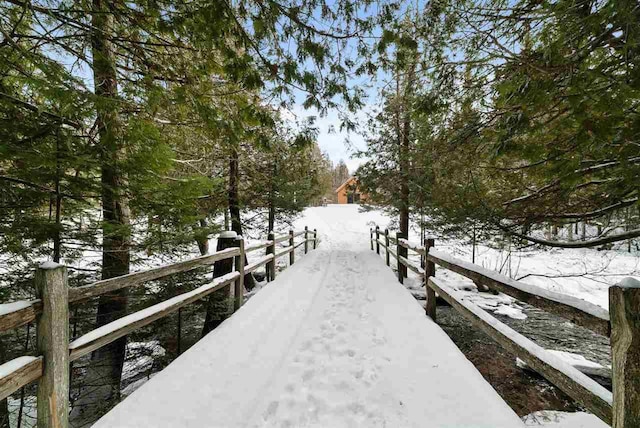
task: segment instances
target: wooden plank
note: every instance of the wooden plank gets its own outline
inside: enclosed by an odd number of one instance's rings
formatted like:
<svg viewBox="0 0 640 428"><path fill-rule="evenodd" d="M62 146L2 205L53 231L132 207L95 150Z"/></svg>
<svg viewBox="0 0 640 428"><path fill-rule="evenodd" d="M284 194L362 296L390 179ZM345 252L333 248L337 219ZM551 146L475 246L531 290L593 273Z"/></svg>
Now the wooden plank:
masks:
<svg viewBox="0 0 640 428"><path fill-rule="evenodd" d="M96 282L86 286L69 289L69 301L73 302L98 296L102 294L131 286L139 285L146 282L179 273L214 264L217 261L234 257L240 254L240 249L237 247L233 247L211 254L147 270Z"/></svg>
<svg viewBox="0 0 640 428"><path fill-rule="evenodd" d="M52 262L46 262L36 270L35 277L36 296L42 300L43 305L42 314L38 316L36 324L36 343L37 353L43 356L43 372L37 388L37 427L68 428L69 402L69 356L68 352L69 340L69 313L67 268Z"/></svg>
<svg viewBox="0 0 640 428"><path fill-rule="evenodd" d="M425 252L425 248L417 244L411 242L405 239L400 239L399 244L403 247L409 249L423 256L424 256Z"/></svg>
<svg viewBox="0 0 640 428"><path fill-rule="evenodd" d="M266 268L266 273L267 281L274 281L276 273L275 264L275 257L272 257ZM268 235L268 239L272 244L266 248L266 254L274 256L275 252L275 245L274 234L271 230Z"/></svg>
<svg viewBox="0 0 640 428"><path fill-rule="evenodd" d="M285 234L287 235L281 235L274 238L274 243L280 243L289 240L290 237L289 234Z"/></svg>
<svg viewBox="0 0 640 428"><path fill-rule="evenodd" d="M632 278L626 278L618 284L609 288L609 302L612 326L611 343L612 349L613 411L613 428L635 428L640 426L640 347L638 343L640 335L640 282Z"/></svg>
<svg viewBox="0 0 640 428"><path fill-rule="evenodd" d="M292 251L294 251L294 247L292 246L287 246L289 247L285 247L280 251L276 253L275 254L275 258L281 257L287 254Z"/></svg>
<svg viewBox="0 0 640 428"><path fill-rule="evenodd" d="M271 241L265 241L259 243L253 244L245 248L245 253L261 249L266 248L273 244L273 242Z"/></svg>
<svg viewBox="0 0 640 428"><path fill-rule="evenodd" d="M380 240L376 240L376 243L380 246L385 248L386 250L388 247L385 242L385 241Z"/></svg>
<svg viewBox="0 0 640 428"><path fill-rule="evenodd" d="M591 412L607 423L611 424L613 398L612 393L587 376L549 352L488 314L474 304L468 301L454 289L446 285L442 280L430 277L427 285L434 290L453 307L507 350L524 361L537 372L585 407Z"/></svg>
<svg viewBox="0 0 640 428"><path fill-rule="evenodd" d="M294 238L295 240L294 231L290 229L289 236L289 245L292 249L292 250L289 254L289 264L290 266L294 264L295 262L295 247Z"/></svg>
<svg viewBox="0 0 640 428"><path fill-rule="evenodd" d="M126 316L107 324L84 335L73 341L69 346L70 360L73 361L101 347L106 345L138 328L142 327L175 311L184 306L194 302L234 282L239 276L239 272L232 272L215 279L209 284L200 287L187 293L182 294L142 310Z"/></svg>
<svg viewBox="0 0 640 428"><path fill-rule="evenodd" d="M436 251L432 249L429 253L427 259L433 262L468 278L491 289L504 293L516 299L564 318L604 336L608 336L610 332L609 314L607 310L584 300L558 293L539 287L514 280L504 275L483 268L474 264L460 260L440 251Z"/></svg>
<svg viewBox="0 0 640 428"><path fill-rule="evenodd" d="M269 254L245 266L245 273L250 273L254 271L259 267L268 263L273 259L273 254Z"/></svg>
<svg viewBox="0 0 640 428"><path fill-rule="evenodd" d="M244 247L244 240L241 236L236 238L240 250L240 254L234 258L234 269L239 275L234 284L234 312L238 310L243 304L244 294L244 287L245 267L246 255Z"/></svg>
<svg viewBox="0 0 640 428"><path fill-rule="evenodd" d="M435 245L435 239L431 238L427 238L424 240L425 256L425 277L424 275L426 292L425 311L427 316L431 317L432 320L436 321L437 317L437 306L436 293L427 284L429 278L435 276L435 264L427 258L430 251L432 251Z"/></svg>
<svg viewBox="0 0 640 428"><path fill-rule="evenodd" d="M33 357L24 356L16 358L5 363L0 366L0 372L6 374L0 378L0 400L3 400L16 391L41 377L43 373L43 356Z"/></svg>
<svg viewBox="0 0 640 428"><path fill-rule="evenodd" d="M387 229L386 228L384 233L385 239L385 245L384 243L385 251L385 261L387 266L390 266L390 258L389 251L388 251L390 243L389 238L389 230Z"/></svg>
<svg viewBox="0 0 640 428"><path fill-rule="evenodd" d="M34 300L32 301L19 301L0 305L0 310L2 311L2 315L0 315L0 332L11 330L25 325L31 322L35 321L37 315L41 313L42 309L42 302L39 300Z"/></svg>
<svg viewBox="0 0 640 428"><path fill-rule="evenodd" d="M400 245L401 240L406 237L400 233L396 233L397 243L396 248L397 260L398 258L397 268L398 280L402 285L406 276L406 269L400 261L401 258L407 256L407 250Z"/></svg>
<svg viewBox="0 0 640 428"><path fill-rule="evenodd" d="M305 234L305 230L299 230L301 231L294 232L294 237L298 237L303 235Z"/></svg>
<svg viewBox="0 0 640 428"><path fill-rule="evenodd" d="M414 272L424 278L425 272L421 267L415 265L405 257L400 256L396 259L405 266Z"/></svg>
<svg viewBox="0 0 640 428"><path fill-rule="evenodd" d="M301 246L306 244L306 241L302 241L300 242L297 244L296 244L294 248L296 248L296 249Z"/></svg>
<svg viewBox="0 0 640 428"><path fill-rule="evenodd" d="M396 253L390 248L387 249L389 254L397 260L397 258L398 258Z"/></svg>

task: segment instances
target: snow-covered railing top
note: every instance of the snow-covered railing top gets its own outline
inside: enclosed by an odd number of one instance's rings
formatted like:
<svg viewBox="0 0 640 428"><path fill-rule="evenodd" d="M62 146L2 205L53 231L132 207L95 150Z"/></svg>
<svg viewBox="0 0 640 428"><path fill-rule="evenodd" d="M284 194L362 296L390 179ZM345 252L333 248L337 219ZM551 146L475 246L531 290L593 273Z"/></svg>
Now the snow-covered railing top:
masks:
<svg viewBox="0 0 640 428"><path fill-rule="evenodd" d="M558 357L498 320L483 310L443 280L432 276L428 280L428 288L432 290L480 329L506 349L516 356L524 361L551 382L605 422L611 425L613 398L612 393L601 385Z"/></svg>
<svg viewBox="0 0 640 428"><path fill-rule="evenodd" d="M544 288L511 279L507 276L466 261L458 259L444 252L430 249L426 259L472 280L477 284L486 286L490 289L502 292L516 299L562 317L602 335L608 336L610 332L609 313L606 309L582 299L548 290Z"/></svg>
<svg viewBox="0 0 640 428"><path fill-rule="evenodd" d="M124 288L141 284L198 268L212 265L217 261L228 259L240 255L240 249L237 247L229 248L210 254L179 262L125 275L99 281L85 286L69 289L69 301L73 302L99 296L103 294Z"/></svg>

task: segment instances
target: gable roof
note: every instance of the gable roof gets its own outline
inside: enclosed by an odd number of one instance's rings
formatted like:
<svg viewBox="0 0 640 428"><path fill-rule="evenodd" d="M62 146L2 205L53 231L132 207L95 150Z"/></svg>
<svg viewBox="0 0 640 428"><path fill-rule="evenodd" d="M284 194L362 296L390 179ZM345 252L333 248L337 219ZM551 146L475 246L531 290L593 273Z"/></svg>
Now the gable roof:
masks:
<svg viewBox="0 0 640 428"><path fill-rule="evenodd" d="M354 181L358 182L357 181L356 179L354 176L350 177L335 190L335 194L339 192L345 187Z"/></svg>

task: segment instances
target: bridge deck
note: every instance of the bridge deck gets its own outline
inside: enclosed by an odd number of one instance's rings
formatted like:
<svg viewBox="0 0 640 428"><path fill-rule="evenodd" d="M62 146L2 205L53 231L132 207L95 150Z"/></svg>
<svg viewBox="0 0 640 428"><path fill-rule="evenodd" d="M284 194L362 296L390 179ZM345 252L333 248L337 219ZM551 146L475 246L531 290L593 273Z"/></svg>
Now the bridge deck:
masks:
<svg viewBox="0 0 640 428"><path fill-rule="evenodd" d="M305 256L255 296L238 312L102 418L94 427L312 427L426 427L512 428L524 425L438 326L426 317L422 308L401 285L379 257L369 250L366 235L358 236L340 221L324 220L331 233L324 235L323 247Z"/></svg>

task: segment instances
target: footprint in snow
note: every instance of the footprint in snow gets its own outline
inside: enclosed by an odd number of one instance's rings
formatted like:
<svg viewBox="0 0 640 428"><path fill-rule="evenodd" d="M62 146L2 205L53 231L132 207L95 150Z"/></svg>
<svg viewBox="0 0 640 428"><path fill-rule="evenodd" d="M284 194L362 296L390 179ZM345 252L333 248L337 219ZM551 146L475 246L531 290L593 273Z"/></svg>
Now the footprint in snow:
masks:
<svg viewBox="0 0 640 428"><path fill-rule="evenodd" d="M314 370L307 370L303 373L302 377L303 382L307 382L314 378L315 372Z"/></svg>
<svg viewBox="0 0 640 428"><path fill-rule="evenodd" d="M276 413L279 405L279 401L272 401L267 408L266 413L265 411L264 419L267 420L274 416Z"/></svg>

